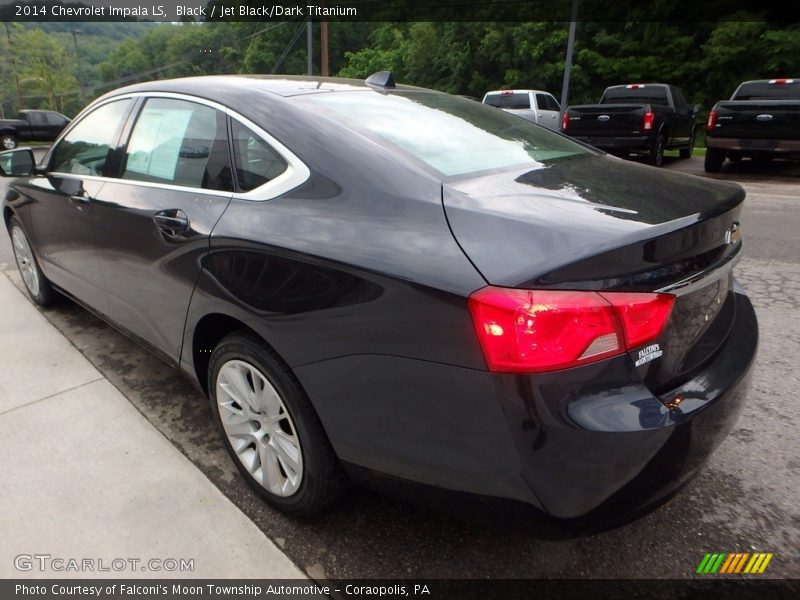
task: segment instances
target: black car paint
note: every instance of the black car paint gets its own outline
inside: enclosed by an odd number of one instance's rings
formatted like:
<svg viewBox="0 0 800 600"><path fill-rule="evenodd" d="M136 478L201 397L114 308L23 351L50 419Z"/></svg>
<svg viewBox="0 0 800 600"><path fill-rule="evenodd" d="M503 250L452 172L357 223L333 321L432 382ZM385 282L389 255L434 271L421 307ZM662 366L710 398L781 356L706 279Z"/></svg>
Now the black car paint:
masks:
<svg viewBox="0 0 800 600"><path fill-rule="evenodd" d="M730 333L688 378L655 395L646 382L653 363L636 368L628 355L549 374L515 375L487 372L465 298L488 283L514 286L542 280L625 246L632 257L670 232L693 231L687 238L696 249L697 224L713 216L730 215L742 201L741 189L670 175L596 154L517 172L507 170L473 179L446 179L289 98L258 90L272 84L244 78L200 78L138 85L123 91L183 93L214 100L262 126L305 162L312 175L299 187L265 203L217 194L145 190L129 182L109 181L90 191L89 207L69 201L74 190L54 176L40 175L14 183L3 206L7 221L11 211L25 224L45 273L55 284L206 386L203 369L222 328L247 326L263 338L290 367L309 396L338 455L354 476L378 473L443 489L520 501L564 522L584 523L616 506L632 514L665 498L695 472L732 425L741 409L757 341L757 325L749 301L740 289L731 295L738 308ZM192 235L170 238L151 221L156 211L184 209L192 224ZM326 82L301 79L276 83L278 88L313 93ZM49 259L48 246L78 250L70 268ZM37 214L55 210L61 222L57 240ZM615 276L619 255L612 256L603 275ZM376 94L357 81L335 84ZM651 267L663 258L656 254L643 258ZM94 280L77 283L73 270Z"/></svg>
<svg viewBox="0 0 800 600"><path fill-rule="evenodd" d="M611 153L623 155L631 153L638 154L651 153L660 136L664 138L666 149L684 148L694 141L695 125L695 112L684 102L678 102L678 94L685 95L673 86L662 84L642 84L648 87L663 89L668 105L627 102L623 103L605 98L610 91L616 91L626 86L612 86L606 89L598 104L569 106L565 112L569 123L565 133L579 140ZM646 110L654 113L654 119L651 131L642 129L642 119Z"/></svg>
<svg viewBox="0 0 800 600"><path fill-rule="evenodd" d="M768 80L744 82L739 86L730 99L718 102L711 110L717 114L715 124L706 134L706 148L725 153L728 157L735 158L747 157L756 158L784 157L797 159L800 155L800 83L796 80L783 84L771 84ZM745 86L761 86L768 87L771 85L778 90L786 90L781 99L777 93L773 99L741 99L737 96Z"/></svg>

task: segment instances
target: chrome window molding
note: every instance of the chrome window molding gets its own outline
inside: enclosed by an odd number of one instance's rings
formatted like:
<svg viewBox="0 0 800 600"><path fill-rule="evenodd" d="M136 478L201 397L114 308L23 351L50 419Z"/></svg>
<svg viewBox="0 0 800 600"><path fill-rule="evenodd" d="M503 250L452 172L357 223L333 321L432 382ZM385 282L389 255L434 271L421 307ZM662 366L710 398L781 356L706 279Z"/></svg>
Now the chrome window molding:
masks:
<svg viewBox="0 0 800 600"><path fill-rule="evenodd" d="M220 111L254 132L279 153L287 163L287 169L279 176L248 192L235 192L207 189L196 187L142 181L135 179L77 174L54 171L46 173L53 176L119 183L224 197L255 201L267 201L282 195L298 187L310 178L310 170L293 152L255 123L231 109L216 102L187 94L168 92L132 92L103 99L88 106L74 119L48 152L43 163L48 164L54 150L69 133L73 126L83 118L85 114L113 101L141 98L170 98L205 105Z"/></svg>

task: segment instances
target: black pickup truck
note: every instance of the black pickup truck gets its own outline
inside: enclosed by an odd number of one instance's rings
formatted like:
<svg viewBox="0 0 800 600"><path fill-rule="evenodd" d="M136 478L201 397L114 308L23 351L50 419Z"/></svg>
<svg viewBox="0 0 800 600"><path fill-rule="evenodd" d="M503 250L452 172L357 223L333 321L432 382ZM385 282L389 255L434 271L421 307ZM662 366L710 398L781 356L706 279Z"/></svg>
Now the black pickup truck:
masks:
<svg viewBox="0 0 800 600"><path fill-rule="evenodd" d="M18 114L16 119L0 119L0 150L14 149L19 141L53 141L71 120L57 111L43 110L22 110Z"/></svg>
<svg viewBox="0 0 800 600"><path fill-rule="evenodd" d="M710 112L707 124L705 170L709 172L719 172L726 158L737 161L743 158L749 158L755 161L767 161L775 157L800 158L800 79L772 79L766 80L747 81L739 85L729 101L718 102Z"/></svg>
<svg viewBox="0 0 800 600"><path fill-rule="evenodd" d="M570 106L562 115L562 132L579 140L615 155L628 156L632 154L646 157L651 164L658 166L662 165L664 151L668 149L679 149L681 158L689 158L692 153L696 131L695 119L698 107L690 108L682 91L674 86L665 84L630 84L613 86L606 89L601 98L599 104Z"/></svg>

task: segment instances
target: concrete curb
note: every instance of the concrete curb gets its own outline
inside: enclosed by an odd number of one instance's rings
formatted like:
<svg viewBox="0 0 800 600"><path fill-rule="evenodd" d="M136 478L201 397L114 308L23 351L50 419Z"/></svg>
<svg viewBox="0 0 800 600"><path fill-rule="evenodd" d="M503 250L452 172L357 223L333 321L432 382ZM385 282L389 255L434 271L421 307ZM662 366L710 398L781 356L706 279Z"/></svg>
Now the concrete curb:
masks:
<svg viewBox="0 0 800 600"><path fill-rule="evenodd" d="M124 396L73 347L5 276L0 274L0 346L3 350L3 377L0 381L0 517L0 578L55 577L112 577L273 578L306 578L302 573L265 535L131 405ZM192 561L192 569L180 570L180 560ZM171 570L167 559L175 559L178 570ZM25 558L49 554L49 559Z"/></svg>

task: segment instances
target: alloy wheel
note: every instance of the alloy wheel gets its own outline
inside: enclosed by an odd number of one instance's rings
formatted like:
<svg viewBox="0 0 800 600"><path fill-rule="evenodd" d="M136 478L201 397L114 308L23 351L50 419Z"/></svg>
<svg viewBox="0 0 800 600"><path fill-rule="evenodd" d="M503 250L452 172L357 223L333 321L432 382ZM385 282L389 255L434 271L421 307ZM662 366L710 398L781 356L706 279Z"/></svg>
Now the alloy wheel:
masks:
<svg viewBox="0 0 800 600"><path fill-rule="evenodd" d="M13 226L11 235L15 258L20 273L24 283L30 294L35 297L39 295L40 291L40 283L38 269L29 243L25 234L20 227L15 225Z"/></svg>
<svg viewBox="0 0 800 600"><path fill-rule="evenodd" d="M236 359L227 361L219 370L216 381L216 400L223 429L238 459L257 482L268 491L278 496L287 497L295 493L301 485L303 474L303 456L300 442L294 423L279 393L257 367L244 361Z"/></svg>

